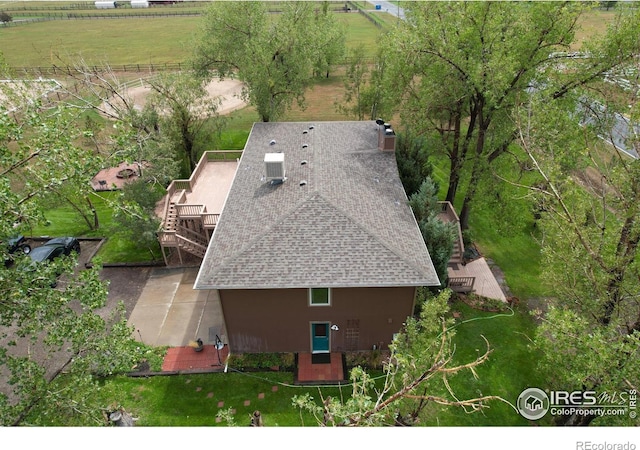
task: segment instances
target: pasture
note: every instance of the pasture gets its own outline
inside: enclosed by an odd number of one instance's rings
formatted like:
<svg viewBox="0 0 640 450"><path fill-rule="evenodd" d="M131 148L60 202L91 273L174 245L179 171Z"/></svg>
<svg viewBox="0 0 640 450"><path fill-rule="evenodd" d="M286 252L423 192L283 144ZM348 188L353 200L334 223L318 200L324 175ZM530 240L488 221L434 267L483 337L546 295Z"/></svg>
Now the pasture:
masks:
<svg viewBox="0 0 640 450"><path fill-rule="evenodd" d="M159 65L184 62L188 59L203 18L197 15L175 16L140 16L125 18L83 19L82 18L26 23L20 25L0 28L2 39L2 51L8 65L15 68L30 68L70 64L81 57L90 65L109 65L113 67L130 64ZM361 14L352 13L337 13L338 20L345 25L347 47L352 48L362 43L369 52L369 56L374 56L381 31ZM15 21L20 12L11 12ZM129 14L134 10L128 9Z"/></svg>

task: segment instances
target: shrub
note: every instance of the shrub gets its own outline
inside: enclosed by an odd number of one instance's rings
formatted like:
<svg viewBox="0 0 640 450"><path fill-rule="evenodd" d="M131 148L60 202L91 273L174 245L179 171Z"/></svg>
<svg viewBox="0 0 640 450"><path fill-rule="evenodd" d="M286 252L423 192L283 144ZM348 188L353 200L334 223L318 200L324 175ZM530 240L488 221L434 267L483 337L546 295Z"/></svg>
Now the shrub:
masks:
<svg viewBox="0 0 640 450"><path fill-rule="evenodd" d="M281 370L293 370L295 366L295 357L293 353L239 353L237 354L231 354L228 359L228 365L240 370L268 370L274 367L278 367Z"/></svg>

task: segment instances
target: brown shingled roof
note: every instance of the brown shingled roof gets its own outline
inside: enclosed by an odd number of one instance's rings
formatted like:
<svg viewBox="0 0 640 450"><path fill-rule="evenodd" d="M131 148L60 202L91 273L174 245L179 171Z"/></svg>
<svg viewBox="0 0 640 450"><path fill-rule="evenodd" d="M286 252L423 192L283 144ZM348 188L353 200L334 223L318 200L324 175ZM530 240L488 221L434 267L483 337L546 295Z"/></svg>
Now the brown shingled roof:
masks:
<svg viewBox="0 0 640 450"><path fill-rule="evenodd" d="M256 123L251 132L227 200L195 284L196 289L228 289L377 286L440 285L438 278L400 181L394 153L377 150L378 128L374 121L359 122L277 123ZM279 185L266 181L264 161L265 153L283 152L285 156L286 180Z"/></svg>

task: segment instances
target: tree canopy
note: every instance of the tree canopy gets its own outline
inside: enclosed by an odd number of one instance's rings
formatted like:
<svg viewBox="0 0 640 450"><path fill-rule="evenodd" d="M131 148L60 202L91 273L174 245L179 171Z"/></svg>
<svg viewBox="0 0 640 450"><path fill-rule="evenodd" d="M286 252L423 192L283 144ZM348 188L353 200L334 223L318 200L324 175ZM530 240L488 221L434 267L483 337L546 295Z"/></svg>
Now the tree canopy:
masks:
<svg viewBox="0 0 640 450"><path fill-rule="evenodd" d="M388 83L400 101L400 111L404 124L416 134L432 134L440 137L439 151L449 158L448 190L446 200L454 202L458 193L464 198L460 215L462 228L467 229L470 211L479 181L494 160L507 152L516 138L515 129L511 115L523 93L532 86L552 84L555 88L549 91L549 101L560 99L580 86L601 78L604 73L632 59L637 51L637 12L627 15L627 19L616 21L600 44L590 46L587 55L575 70L559 71L555 63L569 59L566 53L575 42L579 17L590 5L580 2L417 2L409 10L406 19L389 37L385 47L397 49L389 54ZM470 179L460 194L462 177Z"/></svg>
<svg viewBox="0 0 640 450"><path fill-rule="evenodd" d="M245 83L244 98L255 107L262 121L275 121L295 102L304 107L304 93L315 74L328 73L330 65L336 62L343 52L344 33L326 7L319 11L312 2L283 2L281 13L269 14L264 2L213 2L208 9L201 32L194 46L193 66L203 76L237 77Z"/></svg>
<svg viewBox="0 0 640 450"><path fill-rule="evenodd" d="M8 425L79 425L104 423L101 408L106 407L95 402L95 391L99 388L96 377L131 369L141 357L140 346L135 345L122 308L116 308L112 314L99 314L107 299L107 286L99 277L99 264L90 269L79 268L74 254L46 264L34 265L28 256L9 255L5 239L20 233L26 233L31 225L44 221L43 206L58 203L62 191L72 199L83 198L89 177L94 173L95 156L73 144L79 133L66 108L45 109L33 102L10 114L0 106L0 198L3 206L0 212L0 259L13 262L0 265L0 373L3 381L0 385L0 424ZM52 288L52 280L59 277L57 283Z"/></svg>

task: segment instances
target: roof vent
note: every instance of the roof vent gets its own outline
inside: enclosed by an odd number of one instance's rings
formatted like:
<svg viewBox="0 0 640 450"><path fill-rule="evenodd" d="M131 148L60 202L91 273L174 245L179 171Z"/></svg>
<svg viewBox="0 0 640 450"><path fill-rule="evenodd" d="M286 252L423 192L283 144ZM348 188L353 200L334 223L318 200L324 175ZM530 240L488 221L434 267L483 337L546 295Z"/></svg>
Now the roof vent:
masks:
<svg viewBox="0 0 640 450"><path fill-rule="evenodd" d="M301 165L306 165L307 164L307 160L302 160L301 163Z"/></svg>
<svg viewBox="0 0 640 450"><path fill-rule="evenodd" d="M266 153L264 158L265 166L266 179L268 182L275 181L279 181L281 182L285 180L285 172L284 157L284 153Z"/></svg>
<svg viewBox="0 0 640 450"><path fill-rule="evenodd" d="M314 128L314 127L312 124L310 127L309 125L309 130L313 130Z"/></svg>
<svg viewBox="0 0 640 450"><path fill-rule="evenodd" d="M306 134L309 132L307 130L302 130L304 131L301 133Z"/></svg>
<svg viewBox="0 0 640 450"><path fill-rule="evenodd" d="M272 139L269 144L270 145L275 145L276 143L276 141Z"/></svg>
<svg viewBox="0 0 640 450"><path fill-rule="evenodd" d="M306 143L302 145L303 150L304 149L308 147L308 143L307 145Z"/></svg>
<svg viewBox="0 0 640 450"><path fill-rule="evenodd" d="M300 186L305 186L307 185L307 181L305 180L303 180L299 182Z"/></svg>

